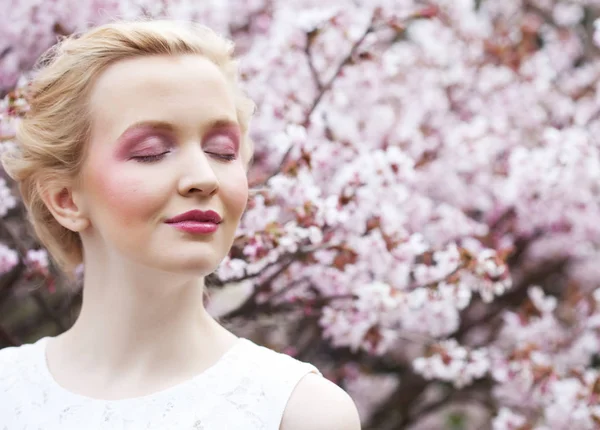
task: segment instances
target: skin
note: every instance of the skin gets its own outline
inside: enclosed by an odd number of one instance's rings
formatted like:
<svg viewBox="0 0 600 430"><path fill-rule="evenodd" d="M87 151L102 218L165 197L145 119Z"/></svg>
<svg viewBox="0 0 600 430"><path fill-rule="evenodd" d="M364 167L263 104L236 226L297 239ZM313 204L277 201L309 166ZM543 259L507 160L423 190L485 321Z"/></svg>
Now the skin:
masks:
<svg viewBox="0 0 600 430"><path fill-rule="evenodd" d="M84 396L112 400L143 396L174 386L202 372L216 362L239 339L209 316L203 305L204 276L212 272L229 251L248 198L248 187L244 160L240 156L241 137L231 88L217 67L201 55L149 56L120 61L106 68L93 84L89 102L92 126L87 155L79 181L57 188L43 198L55 217L63 226L80 233L84 249L85 271L82 308L74 327L49 341L46 351L48 366L56 381L66 389ZM288 405L281 428L291 430L328 422L302 419L298 414L308 406L314 411L322 410L324 419L351 417L352 424L334 428L357 429L356 407L344 392L326 379L310 375L299 383ZM215 210L223 220L216 232L206 235L184 233L165 223L167 219L192 209Z"/></svg>

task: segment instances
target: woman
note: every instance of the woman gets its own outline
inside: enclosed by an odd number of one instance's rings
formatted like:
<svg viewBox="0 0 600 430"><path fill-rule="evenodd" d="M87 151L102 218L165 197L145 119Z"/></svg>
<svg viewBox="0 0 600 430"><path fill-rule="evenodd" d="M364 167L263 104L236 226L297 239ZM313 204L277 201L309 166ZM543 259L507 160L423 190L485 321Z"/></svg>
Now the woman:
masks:
<svg viewBox="0 0 600 430"><path fill-rule="evenodd" d="M317 368L233 335L209 316L203 306L203 281L228 253L248 198L246 171L252 152L247 126L254 106L239 90L231 44L203 26L164 21L111 23L62 41L46 55L30 90L30 110L18 129L19 150L4 156L5 170L18 182L36 234L66 272L84 263L83 309L72 328L56 337L46 337L32 344L0 350L0 429L21 429L246 429L359 429L359 419L353 402L341 389L321 376Z"/></svg>

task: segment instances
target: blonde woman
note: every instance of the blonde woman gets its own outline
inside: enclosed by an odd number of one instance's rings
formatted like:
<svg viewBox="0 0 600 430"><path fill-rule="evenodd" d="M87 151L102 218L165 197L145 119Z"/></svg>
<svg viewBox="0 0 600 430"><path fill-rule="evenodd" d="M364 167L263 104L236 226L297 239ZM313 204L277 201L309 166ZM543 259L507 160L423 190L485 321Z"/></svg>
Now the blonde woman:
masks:
<svg viewBox="0 0 600 430"><path fill-rule="evenodd" d="M2 159L6 172L17 181L35 231L59 265L67 271L84 262L83 305L74 327L56 337L45 337L32 344L0 350L0 429L86 430L91 429L263 430L360 429L356 406L345 392L321 376L317 368L234 335L212 319L203 306L204 277L215 269L228 252L248 198L247 167L253 150L247 133L253 105L239 90L231 43L202 26L168 21L114 22L62 41L44 56L30 91L30 110L21 123L17 134L19 148Z"/></svg>

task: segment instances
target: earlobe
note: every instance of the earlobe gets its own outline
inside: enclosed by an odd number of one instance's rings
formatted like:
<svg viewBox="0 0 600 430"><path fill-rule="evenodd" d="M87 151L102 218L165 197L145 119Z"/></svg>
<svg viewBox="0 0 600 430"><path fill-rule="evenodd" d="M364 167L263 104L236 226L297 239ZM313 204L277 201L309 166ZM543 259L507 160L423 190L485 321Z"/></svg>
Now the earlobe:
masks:
<svg viewBox="0 0 600 430"><path fill-rule="evenodd" d="M64 187L49 188L43 191L42 198L44 202L56 220L64 227L75 232L80 232L86 229L89 225L89 221L85 214L84 207L70 187Z"/></svg>

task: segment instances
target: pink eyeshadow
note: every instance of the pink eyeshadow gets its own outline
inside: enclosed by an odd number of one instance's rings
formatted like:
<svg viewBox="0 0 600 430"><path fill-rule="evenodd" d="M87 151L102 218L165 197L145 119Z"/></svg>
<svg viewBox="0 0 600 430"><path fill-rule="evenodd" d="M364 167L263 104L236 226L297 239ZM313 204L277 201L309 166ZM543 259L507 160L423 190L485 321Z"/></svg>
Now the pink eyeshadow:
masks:
<svg viewBox="0 0 600 430"><path fill-rule="evenodd" d="M116 154L118 158L126 158L136 147L140 143L146 138L158 135L159 139L162 130L149 126L139 126L126 131L119 137ZM152 144L150 145L143 145L140 149L140 151L155 150L158 145ZM163 148L164 144L159 146Z"/></svg>
<svg viewBox="0 0 600 430"><path fill-rule="evenodd" d="M221 136L227 136L233 145L218 145L220 149L231 149L236 153L239 151L240 139L241 138L239 128L236 126L232 125L230 126L217 127L211 130L204 136L203 141L206 142L212 139Z"/></svg>

